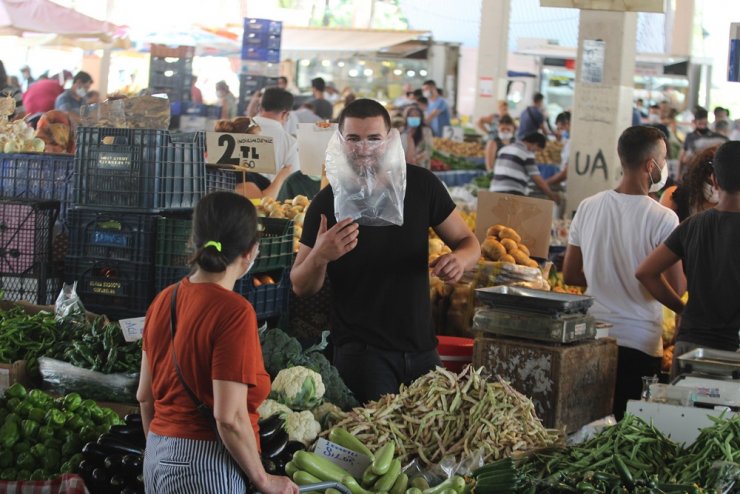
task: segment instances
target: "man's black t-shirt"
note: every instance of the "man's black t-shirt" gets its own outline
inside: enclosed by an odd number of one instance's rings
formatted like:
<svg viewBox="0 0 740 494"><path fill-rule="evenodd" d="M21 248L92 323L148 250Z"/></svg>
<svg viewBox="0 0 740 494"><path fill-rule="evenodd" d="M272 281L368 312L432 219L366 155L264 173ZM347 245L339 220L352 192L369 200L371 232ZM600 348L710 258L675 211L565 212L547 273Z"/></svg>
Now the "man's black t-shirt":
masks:
<svg viewBox="0 0 740 494"><path fill-rule="evenodd" d="M358 247L328 265L327 269L333 291L334 324L332 330L334 341L337 345L358 341L377 348L401 351L428 351L436 347L431 315L428 263L428 228L442 223L455 210L455 205L440 180L429 171L417 166L407 165L407 185L404 203L404 222L403 226L359 227ZM334 197L331 186L326 186L313 200L306 213L301 243L309 247L315 246L321 213L327 216L327 229L337 223L334 211Z"/></svg>
<svg viewBox="0 0 740 494"><path fill-rule="evenodd" d="M740 243L740 213L719 211L713 208L690 217L678 226L664 243L669 249L684 260L689 296L688 302L682 314L677 340L706 346L717 349L734 350L738 349L738 332L740 328L740 304L737 297L740 292L740 260L735 251Z"/></svg>

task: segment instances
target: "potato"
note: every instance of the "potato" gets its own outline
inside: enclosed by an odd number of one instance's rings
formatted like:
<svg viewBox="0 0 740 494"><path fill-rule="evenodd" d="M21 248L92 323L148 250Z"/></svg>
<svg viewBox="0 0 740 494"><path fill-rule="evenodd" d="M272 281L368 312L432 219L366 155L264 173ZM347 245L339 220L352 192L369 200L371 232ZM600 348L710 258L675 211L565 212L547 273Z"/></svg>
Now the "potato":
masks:
<svg viewBox="0 0 740 494"><path fill-rule="evenodd" d="M295 206L301 206L306 207L310 202L308 198L304 195L297 195L297 196L293 198L292 203Z"/></svg>
<svg viewBox="0 0 740 494"><path fill-rule="evenodd" d="M525 253L518 249L515 249L509 253L516 261L516 263L522 265L526 265L526 263L531 259Z"/></svg>
<svg viewBox="0 0 740 494"><path fill-rule="evenodd" d="M433 238L429 239L429 253L430 255L439 254L442 252L444 246L444 242L440 239L436 238Z"/></svg>
<svg viewBox="0 0 740 494"><path fill-rule="evenodd" d="M526 255L531 256L531 254L527 246L521 243L517 243L517 248L526 254Z"/></svg>
<svg viewBox="0 0 740 494"><path fill-rule="evenodd" d="M506 254L506 250L504 246L493 237L487 237L481 246L481 250L485 257L493 261L499 260L502 256Z"/></svg>
<svg viewBox="0 0 740 494"><path fill-rule="evenodd" d="M536 261L530 258L528 261L523 264L523 265L534 268L539 268L539 263Z"/></svg>
<svg viewBox="0 0 740 494"><path fill-rule="evenodd" d="M490 236L497 237L502 229L506 228L505 226L500 224L496 224L496 225L491 226L487 229L486 234L486 236Z"/></svg>
<svg viewBox="0 0 740 494"><path fill-rule="evenodd" d="M278 218L282 219L286 218L281 208L277 207L272 210L269 215L270 218Z"/></svg>
<svg viewBox="0 0 740 494"><path fill-rule="evenodd" d="M514 258L510 255L509 254L505 254L499 259L500 261L505 263L516 264L516 262Z"/></svg>
<svg viewBox="0 0 740 494"><path fill-rule="evenodd" d="M514 229L506 227L501 230L499 234L499 238L502 239L509 238L513 240L517 243L521 243L521 237Z"/></svg>
<svg viewBox="0 0 740 494"><path fill-rule="evenodd" d="M513 240L509 238L505 238L500 241L500 242L506 249L507 253L511 253L513 250L517 250L518 248L518 244Z"/></svg>

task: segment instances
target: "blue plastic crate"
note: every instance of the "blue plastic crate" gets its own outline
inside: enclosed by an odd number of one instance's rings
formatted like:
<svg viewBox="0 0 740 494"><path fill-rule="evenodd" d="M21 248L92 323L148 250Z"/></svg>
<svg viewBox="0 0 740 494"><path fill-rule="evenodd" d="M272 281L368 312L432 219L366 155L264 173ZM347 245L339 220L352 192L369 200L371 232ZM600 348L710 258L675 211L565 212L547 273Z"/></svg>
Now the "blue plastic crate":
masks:
<svg viewBox="0 0 740 494"><path fill-rule="evenodd" d="M259 275L250 273L241 279L237 281L234 290L247 298L254 308L258 320L262 320L279 316L288 312L288 304L291 287L290 278L290 268L284 269L270 273L277 283L273 284L264 284L260 286L254 286L254 278Z"/></svg>

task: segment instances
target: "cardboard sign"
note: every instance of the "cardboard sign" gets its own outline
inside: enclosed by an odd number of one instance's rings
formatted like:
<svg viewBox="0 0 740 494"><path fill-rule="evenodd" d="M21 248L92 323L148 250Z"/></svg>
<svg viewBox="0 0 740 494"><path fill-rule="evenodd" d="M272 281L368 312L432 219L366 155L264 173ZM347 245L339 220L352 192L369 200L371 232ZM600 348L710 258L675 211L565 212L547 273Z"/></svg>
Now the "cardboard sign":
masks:
<svg viewBox="0 0 740 494"><path fill-rule="evenodd" d="M324 457L344 469L356 478L361 478L364 472L371 463L371 459L366 456L346 448L322 438L319 438L316 444L314 453Z"/></svg>
<svg viewBox="0 0 740 494"><path fill-rule="evenodd" d="M277 172L276 165L273 138L261 135L208 132L206 136L207 159L205 163L222 166L237 166L248 172L255 172L273 174Z"/></svg>
<svg viewBox="0 0 740 494"><path fill-rule="evenodd" d="M142 338L144 329L145 317L138 317L140 318L121 319L119 322L124 338L126 342L132 342L140 340Z"/></svg>
<svg viewBox="0 0 740 494"><path fill-rule="evenodd" d="M476 237L483 243L486 230L492 225L501 224L512 228L518 232L522 239L522 243L528 247L533 257L548 258L554 204L552 201L521 196L484 191L480 191L478 195L476 229Z"/></svg>
<svg viewBox="0 0 740 494"><path fill-rule="evenodd" d="M319 176L322 175L322 170L325 159L326 151L329 141L338 127L337 123L328 125L324 124L318 125L315 123L299 123L297 134L299 157L302 172L307 175Z"/></svg>

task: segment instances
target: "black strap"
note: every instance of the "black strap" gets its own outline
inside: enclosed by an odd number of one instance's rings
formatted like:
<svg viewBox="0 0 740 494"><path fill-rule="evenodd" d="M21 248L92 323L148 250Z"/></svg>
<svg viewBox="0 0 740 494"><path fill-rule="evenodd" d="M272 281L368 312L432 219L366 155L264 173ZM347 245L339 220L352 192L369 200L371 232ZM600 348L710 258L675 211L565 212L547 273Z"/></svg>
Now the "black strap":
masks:
<svg viewBox="0 0 740 494"><path fill-rule="evenodd" d="M179 281L174 287L171 298L170 311L170 326L171 334L172 356L173 361L178 379L195 406L197 411L205 418L215 434L219 442L220 437L215 419L212 410L202 401L201 401L185 381L183 376L176 356L175 345L176 317L176 297L178 288L180 284Z"/></svg>

